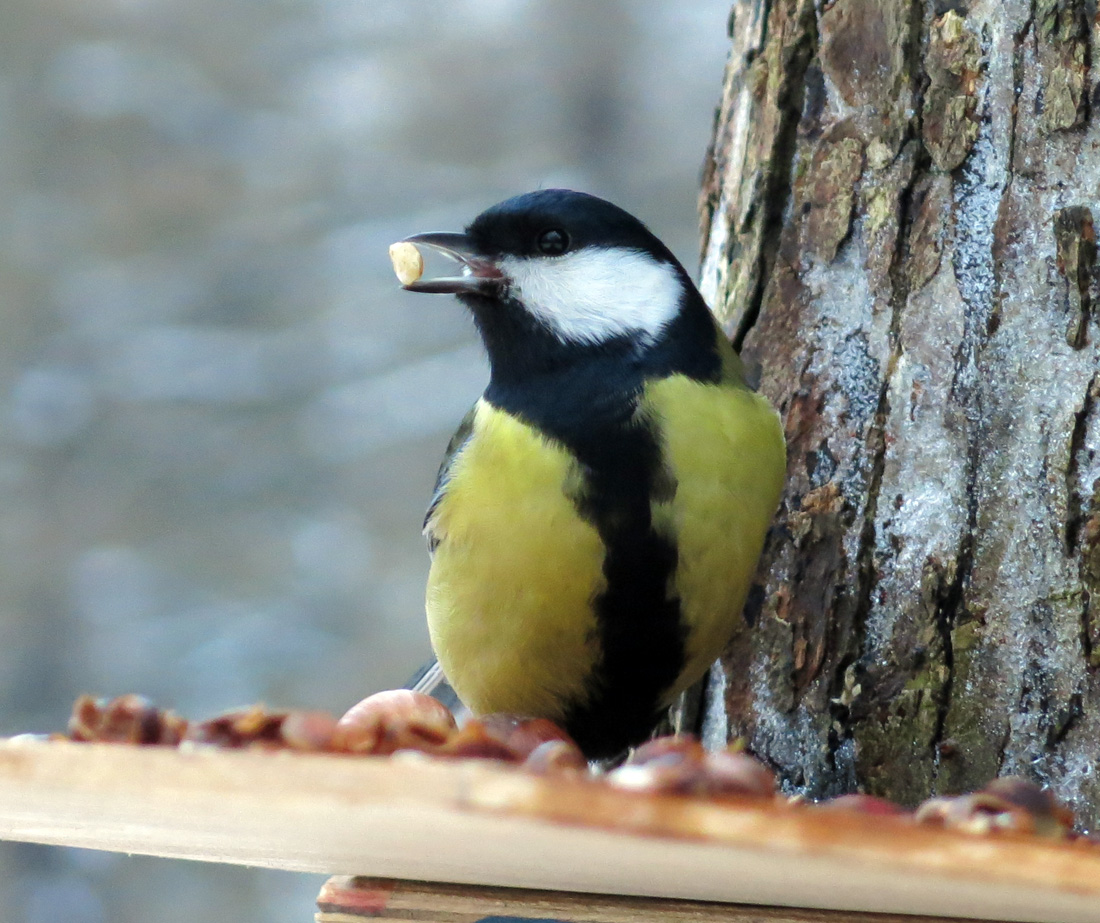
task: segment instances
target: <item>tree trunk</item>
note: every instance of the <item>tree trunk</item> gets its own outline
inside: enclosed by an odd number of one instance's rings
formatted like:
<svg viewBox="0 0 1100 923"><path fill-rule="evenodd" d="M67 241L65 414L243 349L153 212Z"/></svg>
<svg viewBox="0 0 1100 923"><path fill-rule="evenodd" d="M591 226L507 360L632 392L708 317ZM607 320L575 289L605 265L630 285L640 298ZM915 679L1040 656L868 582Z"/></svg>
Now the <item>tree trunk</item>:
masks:
<svg viewBox="0 0 1100 923"><path fill-rule="evenodd" d="M788 486L747 614L753 625L725 659L724 693L705 718L707 733L742 737L777 768L788 787L819 797L860 789L906 802L981 786L996 774L1022 774L1052 786L1091 828L1100 816L1100 611L1091 602L1100 599L1100 333L1092 307L1099 293L1093 214L1100 205L1100 95L1090 63L1100 43L1096 0L736 0L731 21L732 51L703 187L704 291L749 359L763 366L762 388L784 416L789 452Z"/></svg>

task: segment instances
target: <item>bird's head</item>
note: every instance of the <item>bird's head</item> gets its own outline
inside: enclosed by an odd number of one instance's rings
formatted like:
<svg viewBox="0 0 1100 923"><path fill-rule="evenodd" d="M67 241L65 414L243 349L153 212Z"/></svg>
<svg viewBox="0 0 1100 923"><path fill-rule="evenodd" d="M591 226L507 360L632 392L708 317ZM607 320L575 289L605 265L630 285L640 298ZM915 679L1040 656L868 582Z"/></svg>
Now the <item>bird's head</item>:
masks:
<svg viewBox="0 0 1100 923"><path fill-rule="evenodd" d="M628 350L637 357L665 341L686 313L701 323L713 342L713 323L694 285L668 248L631 214L598 197L569 190L547 189L516 196L484 211L461 233L428 233L411 236L404 242L446 256L457 268L453 274L420 277L403 286L409 291L456 294L471 310L487 347L493 364L522 357L529 362L553 355L557 363L565 357L610 350Z"/></svg>

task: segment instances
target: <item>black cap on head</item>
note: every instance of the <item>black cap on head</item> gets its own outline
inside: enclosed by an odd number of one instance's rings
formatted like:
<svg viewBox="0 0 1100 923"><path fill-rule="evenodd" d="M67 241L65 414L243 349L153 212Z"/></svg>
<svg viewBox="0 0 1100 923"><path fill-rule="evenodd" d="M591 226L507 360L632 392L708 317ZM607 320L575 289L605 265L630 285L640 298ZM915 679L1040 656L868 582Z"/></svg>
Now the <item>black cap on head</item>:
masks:
<svg viewBox="0 0 1100 923"><path fill-rule="evenodd" d="M690 278L666 246L630 213L594 195L565 189L547 189L517 195L485 210L461 233L426 233L406 238L406 242L431 249L456 262L461 270L450 275L420 278L404 286L411 291L453 293L470 309L489 354L492 371L491 395L499 396L502 389L547 389L549 377L569 373L561 387L585 397L602 390L634 394L647 376L680 373L711 381L721 372L714 320Z"/></svg>
<svg viewBox="0 0 1100 923"><path fill-rule="evenodd" d="M554 256L591 246L628 248L645 252L662 261L679 265L668 248L635 217L612 203L591 194L564 189L545 189L514 196L482 212L466 229L467 235L484 255Z"/></svg>

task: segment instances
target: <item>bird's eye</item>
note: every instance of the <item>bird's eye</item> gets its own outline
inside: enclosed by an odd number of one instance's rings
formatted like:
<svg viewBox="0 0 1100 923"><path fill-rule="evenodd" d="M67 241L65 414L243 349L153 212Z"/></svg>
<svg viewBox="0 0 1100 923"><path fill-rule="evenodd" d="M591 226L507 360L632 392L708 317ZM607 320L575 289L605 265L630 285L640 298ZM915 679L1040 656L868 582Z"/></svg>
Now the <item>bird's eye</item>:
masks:
<svg viewBox="0 0 1100 923"><path fill-rule="evenodd" d="M553 228L541 232L536 241L536 247L542 255L554 256L565 253L569 246L569 237L564 230Z"/></svg>

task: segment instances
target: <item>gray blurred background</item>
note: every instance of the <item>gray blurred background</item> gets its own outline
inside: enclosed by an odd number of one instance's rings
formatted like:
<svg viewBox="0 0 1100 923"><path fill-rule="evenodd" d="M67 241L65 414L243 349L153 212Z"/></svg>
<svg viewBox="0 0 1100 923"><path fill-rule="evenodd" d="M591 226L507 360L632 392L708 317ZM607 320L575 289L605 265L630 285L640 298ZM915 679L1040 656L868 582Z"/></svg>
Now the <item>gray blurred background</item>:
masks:
<svg viewBox="0 0 1100 923"><path fill-rule="evenodd" d="M696 189L725 61L728 1L322 0L0 0L0 734L62 729L76 694L140 692L193 718L252 701L341 711L368 692L403 683L429 654L421 601L427 561L419 524L449 432L482 388L487 373L469 323L456 301L399 292L386 259L387 244L414 231L459 229L481 209L511 194L561 184L608 196L649 223L693 272L697 262ZM320 877L0 843L0 919L30 923L223 920L306 923Z"/></svg>

